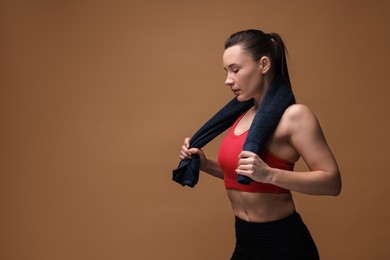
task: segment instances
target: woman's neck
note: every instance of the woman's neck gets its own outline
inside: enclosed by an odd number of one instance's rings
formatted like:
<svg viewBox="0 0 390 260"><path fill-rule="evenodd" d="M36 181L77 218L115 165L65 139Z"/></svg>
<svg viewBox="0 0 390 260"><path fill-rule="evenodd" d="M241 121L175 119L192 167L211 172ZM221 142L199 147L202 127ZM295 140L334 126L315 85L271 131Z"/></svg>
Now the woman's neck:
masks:
<svg viewBox="0 0 390 260"><path fill-rule="evenodd" d="M258 94L254 98L254 106L256 109L256 111L258 107L265 94L268 89L273 78L273 75L272 77L267 75L265 75L264 78L263 86L259 89L261 89Z"/></svg>

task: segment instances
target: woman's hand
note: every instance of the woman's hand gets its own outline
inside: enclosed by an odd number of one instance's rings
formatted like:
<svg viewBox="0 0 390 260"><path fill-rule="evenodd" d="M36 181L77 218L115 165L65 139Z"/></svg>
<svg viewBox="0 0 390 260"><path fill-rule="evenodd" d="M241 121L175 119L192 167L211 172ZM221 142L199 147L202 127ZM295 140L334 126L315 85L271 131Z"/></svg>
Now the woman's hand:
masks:
<svg viewBox="0 0 390 260"><path fill-rule="evenodd" d="M180 155L181 156L179 156L181 160L190 159L193 154L195 154L199 155L200 159L200 170L220 179L223 179L224 177L223 173L218 163L215 161L207 159L202 149L196 148L189 148L190 146L189 142L191 138L185 138L184 143L181 148Z"/></svg>
<svg viewBox="0 0 390 260"><path fill-rule="evenodd" d="M246 151L242 151L239 156L238 167L236 170L236 174L247 176L252 179L258 182L267 183L269 183L271 176L271 168L256 154L252 152Z"/></svg>
<svg viewBox="0 0 390 260"><path fill-rule="evenodd" d="M191 159L191 155L194 154L198 154L200 158L200 168L202 169L207 159L202 149L196 148L189 148L190 146L190 142L189 144L190 138L186 137L188 138L185 138L184 143L181 148L180 154L179 156L181 160L187 159Z"/></svg>

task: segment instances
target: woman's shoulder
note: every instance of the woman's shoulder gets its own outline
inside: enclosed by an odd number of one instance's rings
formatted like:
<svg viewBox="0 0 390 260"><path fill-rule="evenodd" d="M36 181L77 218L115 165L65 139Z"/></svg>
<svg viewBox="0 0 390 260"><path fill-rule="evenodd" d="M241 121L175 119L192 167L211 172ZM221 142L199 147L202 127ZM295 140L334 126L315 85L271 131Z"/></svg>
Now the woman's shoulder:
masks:
<svg viewBox="0 0 390 260"><path fill-rule="evenodd" d="M286 109L282 117L282 118L291 122L292 121L296 122L297 121L306 120L312 118L316 118L314 113L313 112L307 105L301 104L293 104Z"/></svg>
<svg viewBox="0 0 390 260"><path fill-rule="evenodd" d="M291 131L298 130L302 129L303 126L305 128L310 127L315 127L319 126L319 123L317 118L314 113L307 105L301 104L293 104L286 109L281 119L279 125L280 123L281 127L290 132Z"/></svg>

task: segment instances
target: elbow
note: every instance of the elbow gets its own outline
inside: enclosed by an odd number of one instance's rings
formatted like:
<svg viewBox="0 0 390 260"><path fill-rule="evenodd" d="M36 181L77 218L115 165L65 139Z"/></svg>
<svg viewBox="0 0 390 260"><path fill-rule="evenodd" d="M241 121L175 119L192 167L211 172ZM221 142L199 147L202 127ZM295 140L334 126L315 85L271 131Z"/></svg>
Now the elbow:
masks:
<svg viewBox="0 0 390 260"><path fill-rule="evenodd" d="M339 196L341 193L342 188L342 184L341 177L339 171L337 171L334 176L335 176L332 182L331 188L329 194L331 196Z"/></svg>
<svg viewBox="0 0 390 260"><path fill-rule="evenodd" d="M331 190L329 194L331 196L335 196L335 197L340 195L341 193L341 186L337 187L336 187Z"/></svg>

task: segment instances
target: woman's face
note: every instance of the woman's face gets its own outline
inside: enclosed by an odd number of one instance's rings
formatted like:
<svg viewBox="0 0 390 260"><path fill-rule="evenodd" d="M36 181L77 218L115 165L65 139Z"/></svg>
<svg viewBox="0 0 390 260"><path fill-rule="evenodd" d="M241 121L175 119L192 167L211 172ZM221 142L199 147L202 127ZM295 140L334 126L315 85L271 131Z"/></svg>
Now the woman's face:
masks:
<svg viewBox="0 0 390 260"><path fill-rule="evenodd" d="M229 87L237 97L238 101L245 101L262 95L264 88L264 77L262 72L263 68L260 61L254 61L250 53L247 52L242 49L241 45L235 45L228 48L224 51L223 58L223 62L224 68L227 73L227 77L225 83L225 85Z"/></svg>

